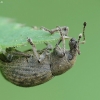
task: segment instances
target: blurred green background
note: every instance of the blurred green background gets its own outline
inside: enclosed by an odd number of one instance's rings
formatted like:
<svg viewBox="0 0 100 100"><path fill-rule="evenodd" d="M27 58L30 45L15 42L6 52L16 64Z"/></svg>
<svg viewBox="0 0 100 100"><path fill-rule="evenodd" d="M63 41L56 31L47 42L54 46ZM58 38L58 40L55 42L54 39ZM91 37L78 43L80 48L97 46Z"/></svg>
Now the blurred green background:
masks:
<svg viewBox="0 0 100 100"><path fill-rule="evenodd" d="M86 37L86 44L80 46L81 53L78 57L76 62L72 69L60 76L55 77L50 81L44 84L34 87L28 88L24 88L16 86L5 80L0 73L0 100L100 100L100 63L99 59L100 53L99 54L100 49L99 42L100 33L99 35L100 27L100 0L0 0L0 16L8 17L16 19L16 22L23 23L24 23L29 26L36 26L41 27L39 26L44 26L50 29L54 28L58 25L61 26L65 26L63 25L69 26L69 36L77 38L78 34L82 32L83 22L85 21L87 22L86 33L85 31ZM66 47L68 48L68 44Z"/></svg>

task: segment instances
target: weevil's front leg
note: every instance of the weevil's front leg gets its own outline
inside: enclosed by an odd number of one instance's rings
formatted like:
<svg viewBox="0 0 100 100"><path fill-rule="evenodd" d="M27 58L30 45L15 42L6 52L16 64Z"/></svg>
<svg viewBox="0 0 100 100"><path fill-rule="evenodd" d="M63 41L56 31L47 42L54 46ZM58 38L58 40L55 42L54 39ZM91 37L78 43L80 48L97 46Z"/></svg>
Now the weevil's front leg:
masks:
<svg viewBox="0 0 100 100"><path fill-rule="evenodd" d="M44 27L41 28L44 29L46 31L47 31L52 34L55 32L59 31L59 29L57 28L50 30Z"/></svg>
<svg viewBox="0 0 100 100"><path fill-rule="evenodd" d="M57 26L57 28L50 30L44 27L43 28L44 30L50 32L52 34L57 31L59 31L61 36L60 41L59 39L58 44L62 41L63 41L63 49L65 54L65 38L64 40L65 36L67 37L69 29L68 27L64 26L63 27Z"/></svg>
<svg viewBox="0 0 100 100"><path fill-rule="evenodd" d="M50 30L44 27L41 28L44 29L44 30L49 32L49 33L53 34L58 31L58 32L62 31L63 35L67 36L68 35L69 27L64 26L62 27L58 26L55 28Z"/></svg>

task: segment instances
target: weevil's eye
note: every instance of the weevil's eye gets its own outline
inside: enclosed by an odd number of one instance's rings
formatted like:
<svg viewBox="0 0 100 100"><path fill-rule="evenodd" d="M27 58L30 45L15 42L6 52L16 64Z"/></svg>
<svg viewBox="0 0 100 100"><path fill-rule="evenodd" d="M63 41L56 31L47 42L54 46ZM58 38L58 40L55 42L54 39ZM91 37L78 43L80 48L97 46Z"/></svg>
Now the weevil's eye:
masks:
<svg viewBox="0 0 100 100"><path fill-rule="evenodd" d="M73 38L70 39L71 43L72 42L76 40Z"/></svg>
<svg viewBox="0 0 100 100"><path fill-rule="evenodd" d="M67 30L66 27L62 30L66 31Z"/></svg>

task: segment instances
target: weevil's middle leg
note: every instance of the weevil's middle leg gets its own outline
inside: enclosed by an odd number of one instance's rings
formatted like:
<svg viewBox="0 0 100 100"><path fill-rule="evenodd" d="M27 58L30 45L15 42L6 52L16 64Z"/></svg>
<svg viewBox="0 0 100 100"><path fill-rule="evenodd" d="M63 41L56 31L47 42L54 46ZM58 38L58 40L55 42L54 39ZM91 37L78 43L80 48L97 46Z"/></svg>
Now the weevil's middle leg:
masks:
<svg viewBox="0 0 100 100"><path fill-rule="evenodd" d="M37 59L38 60L39 59L39 55L38 54L35 46L32 41L32 39L28 38L27 40L30 44L32 46L33 52Z"/></svg>
<svg viewBox="0 0 100 100"><path fill-rule="evenodd" d="M58 44L60 44L62 40L63 46L63 51L65 54L65 37L63 36L65 36L62 31L62 29L60 29L60 33L61 37L59 41L58 40Z"/></svg>
<svg viewBox="0 0 100 100"><path fill-rule="evenodd" d="M46 56L50 54L48 51L49 50L53 49L52 48L50 44L45 43L47 46L48 47L44 49L42 53L42 54L39 55L35 47L35 46L30 38L28 38L28 41L32 46L33 51L39 63L41 63L46 57Z"/></svg>
<svg viewBox="0 0 100 100"><path fill-rule="evenodd" d="M51 44L45 43L47 47L43 50L42 54L39 56L38 62L41 63L46 57L47 56L51 55L50 54L50 52L52 49L53 48Z"/></svg>
<svg viewBox="0 0 100 100"><path fill-rule="evenodd" d="M65 38L62 36L58 41L56 45L54 50L56 50L56 52L59 57L63 57L65 54ZM60 49L62 48L58 45L62 42L63 42L63 49Z"/></svg>

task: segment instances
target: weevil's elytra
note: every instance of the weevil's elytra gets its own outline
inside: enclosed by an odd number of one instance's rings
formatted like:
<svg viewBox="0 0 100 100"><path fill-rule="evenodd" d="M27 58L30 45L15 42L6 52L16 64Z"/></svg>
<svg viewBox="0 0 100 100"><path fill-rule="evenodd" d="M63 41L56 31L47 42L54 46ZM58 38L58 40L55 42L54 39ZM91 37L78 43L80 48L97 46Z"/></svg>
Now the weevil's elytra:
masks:
<svg viewBox="0 0 100 100"><path fill-rule="evenodd" d="M11 52L10 51L11 56L9 57L8 56L6 60L3 60L0 58L2 65L0 65L1 69L1 71L3 75L7 80L16 85L24 87L28 87L35 86L41 84L42 84L48 81L54 76L63 74L65 72L71 68L74 64L76 60L77 55L80 54L79 45L79 44L84 42L85 40L85 36L84 32L85 30L86 22L82 25L84 25L83 30L83 41L80 42L80 40L82 36L82 34L80 34L78 40L77 40L73 38L70 39L69 44L70 50L66 50L65 47L65 36L67 36L68 28L64 27L56 27L58 28L51 30L47 30L49 29L44 28L45 30L51 32L52 35L55 31L59 31L61 35L60 39L53 49L53 52L50 52L51 49L52 51L52 47L51 45L46 43L47 47L39 52L37 52L37 51L34 44L30 38L28 38L28 41L32 47L33 52L30 55L28 52L24 52L22 53L17 51ZM62 42L63 44L63 48L61 48L59 44ZM9 59L10 57L10 61L7 61L8 57ZM9 52L6 53L9 55ZM67 38L69 38L68 36Z"/></svg>
<svg viewBox="0 0 100 100"><path fill-rule="evenodd" d="M51 79L52 77L52 73L50 67L50 65L48 61L49 61L47 57L42 63L38 63L37 59L34 57L32 57L28 58L28 62L27 62L25 57L20 57L22 58L17 59L10 63L5 63L5 65L6 66L2 67L2 73L6 79L15 84L19 86L23 86L26 87L38 85L43 83Z"/></svg>

